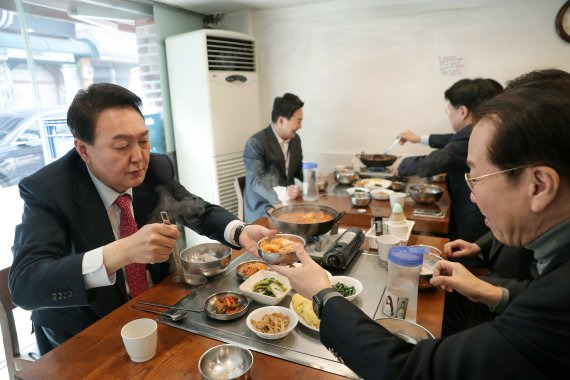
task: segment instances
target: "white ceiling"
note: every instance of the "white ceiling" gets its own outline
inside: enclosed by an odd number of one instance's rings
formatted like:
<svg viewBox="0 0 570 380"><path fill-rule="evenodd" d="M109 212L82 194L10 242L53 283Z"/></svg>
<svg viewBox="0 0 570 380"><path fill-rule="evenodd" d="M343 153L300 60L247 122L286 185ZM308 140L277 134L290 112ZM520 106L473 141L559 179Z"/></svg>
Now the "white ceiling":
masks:
<svg viewBox="0 0 570 380"><path fill-rule="evenodd" d="M155 0L153 1L181 8L204 14L225 13L250 10L255 10L281 8L318 3L326 2L331 0Z"/></svg>

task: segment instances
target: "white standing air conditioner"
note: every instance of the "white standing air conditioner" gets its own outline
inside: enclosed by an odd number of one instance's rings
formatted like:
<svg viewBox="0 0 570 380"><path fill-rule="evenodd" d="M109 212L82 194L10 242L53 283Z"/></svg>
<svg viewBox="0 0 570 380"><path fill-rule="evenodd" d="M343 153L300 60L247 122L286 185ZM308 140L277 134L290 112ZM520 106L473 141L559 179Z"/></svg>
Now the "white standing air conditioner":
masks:
<svg viewBox="0 0 570 380"><path fill-rule="evenodd" d="M256 63L254 38L237 32L207 29L173 36L166 39L167 62L179 180L189 191L212 203L218 204L237 215L237 200L233 185L234 178L245 174L243 162L243 150L246 140L254 133L260 129L258 77ZM186 228L187 245L192 245L209 240Z"/></svg>

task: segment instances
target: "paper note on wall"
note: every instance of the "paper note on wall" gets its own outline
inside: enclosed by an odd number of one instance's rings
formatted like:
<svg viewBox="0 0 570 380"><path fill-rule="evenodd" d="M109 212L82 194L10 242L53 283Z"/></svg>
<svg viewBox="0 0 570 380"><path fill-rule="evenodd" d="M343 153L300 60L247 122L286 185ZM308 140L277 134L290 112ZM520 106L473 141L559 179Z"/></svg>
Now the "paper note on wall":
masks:
<svg viewBox="0 0 570 380"><path fill-rule="evenodd" d="M446 56L442 56L438 57L440 73L445 76L461 76L465 75L467 63L467 58L463 56L451 55Z"/></svg>

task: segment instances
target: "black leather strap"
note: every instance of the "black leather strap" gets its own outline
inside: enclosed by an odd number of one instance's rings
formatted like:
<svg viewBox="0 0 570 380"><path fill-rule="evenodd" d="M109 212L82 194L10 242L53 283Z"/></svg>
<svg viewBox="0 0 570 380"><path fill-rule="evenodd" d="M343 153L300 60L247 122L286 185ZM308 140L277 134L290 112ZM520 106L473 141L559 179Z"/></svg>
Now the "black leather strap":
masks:
<svg viewBox="0 0 570 380"><path fill-rule="evenodd" d="M239 238L243 230L248 224L241 224L237 226L235 230L233 239L236 245L241 246L239 242Z"/></svg>

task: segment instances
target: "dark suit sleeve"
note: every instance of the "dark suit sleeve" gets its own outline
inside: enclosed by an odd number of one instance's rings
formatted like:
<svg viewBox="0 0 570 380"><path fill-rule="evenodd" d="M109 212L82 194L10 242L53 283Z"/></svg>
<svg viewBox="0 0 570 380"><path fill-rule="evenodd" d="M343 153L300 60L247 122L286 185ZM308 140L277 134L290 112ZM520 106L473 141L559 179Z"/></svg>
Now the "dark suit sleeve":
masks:
<svg viewBox="0 0 570 380"><path fill-rule="evenodd" d="M254 138L250 138L246 143L244 150L244 164L247 171L247 176L252 179L252 190L267 201L270 204L275 204L277 201L277 196L272 187L278 186L279 174L276 172L267 172L266 168L267 164L267 159L264 147L258 139Z"/></svg>
<svg viewBox="0 0 570 380"><path fill-rule="evenodd" d="M232 221L237 219L234 215L229 212L219 205L212 204L197 196L191 193L174 178L174 167L171 160L166 155L156 155L150 175L156 176L158 184L165 184L169 187L174 202L171 203L170 194L161 194L162 202L158 207L160 209L167 209L169 213L177 221L200 234L227 245L231 245L224 238L224 231L226 226ZM157 210L152 213L158 215L161 210Z"/></svg>
<svg viewBox="0 0 570 380"><path fill-rule="evenodd" d="M12 250L14 254L14 260L10 269L9 283L14 303L27 310L71 306L84 306L89 304L82 273L82 267L83 253L71 254L74 250L70 239L68 222L54 206L58 204L52 191L30 178L26 178L20 184L20 195L24 202L24 211L21 224L16 227L14 244Z"/></svg>
<svg viewBox="0 0 570 380"><path fill-rule="evenodd" d="M503 278L492 276L479 276L479 280L480 279L493 285L507 289L509 292L509 296L508 303L511 303L515 299L528 287L532 280L533 279L526 279L522 280L514 279Z"/></svg>
<svg viewBox="0 0 570 380"><path fill-rule="evenodd" d="M428 142L429 142L429 146L436 149L440 149L442 148L449 143L454 136L453 132L448 134L430 134Z"/></svg>
<svg viewBox="0 0 570 380"><path fill-rule="evenodd" d="M457 133L443 148L434 151L426 156L422 156L410 157L403 159L399 167L399 175L406 177L416 175L420 177L425 177L454 170L459 170L465 167L465 162L467 155L467 151L469 138L469 134L461 134Z"/></svg>
<svg viewBox="0 0 570 380"><path fill-rule="evenodd" d="M503 379L520 378L531 379L556 378L569 369L567 359L570 354L570 346L566 343L569 338L570 308L568 302L559 302L570 297L567 268L563 273L537 286L536 282L492 322L486 323L443 339L421 341L416 345L409 344L391 334L368 317L352 303L340 297L331 298L324 307L320 328L320 338L322 343L337 354L349 368L365 379Z"/></svg>

